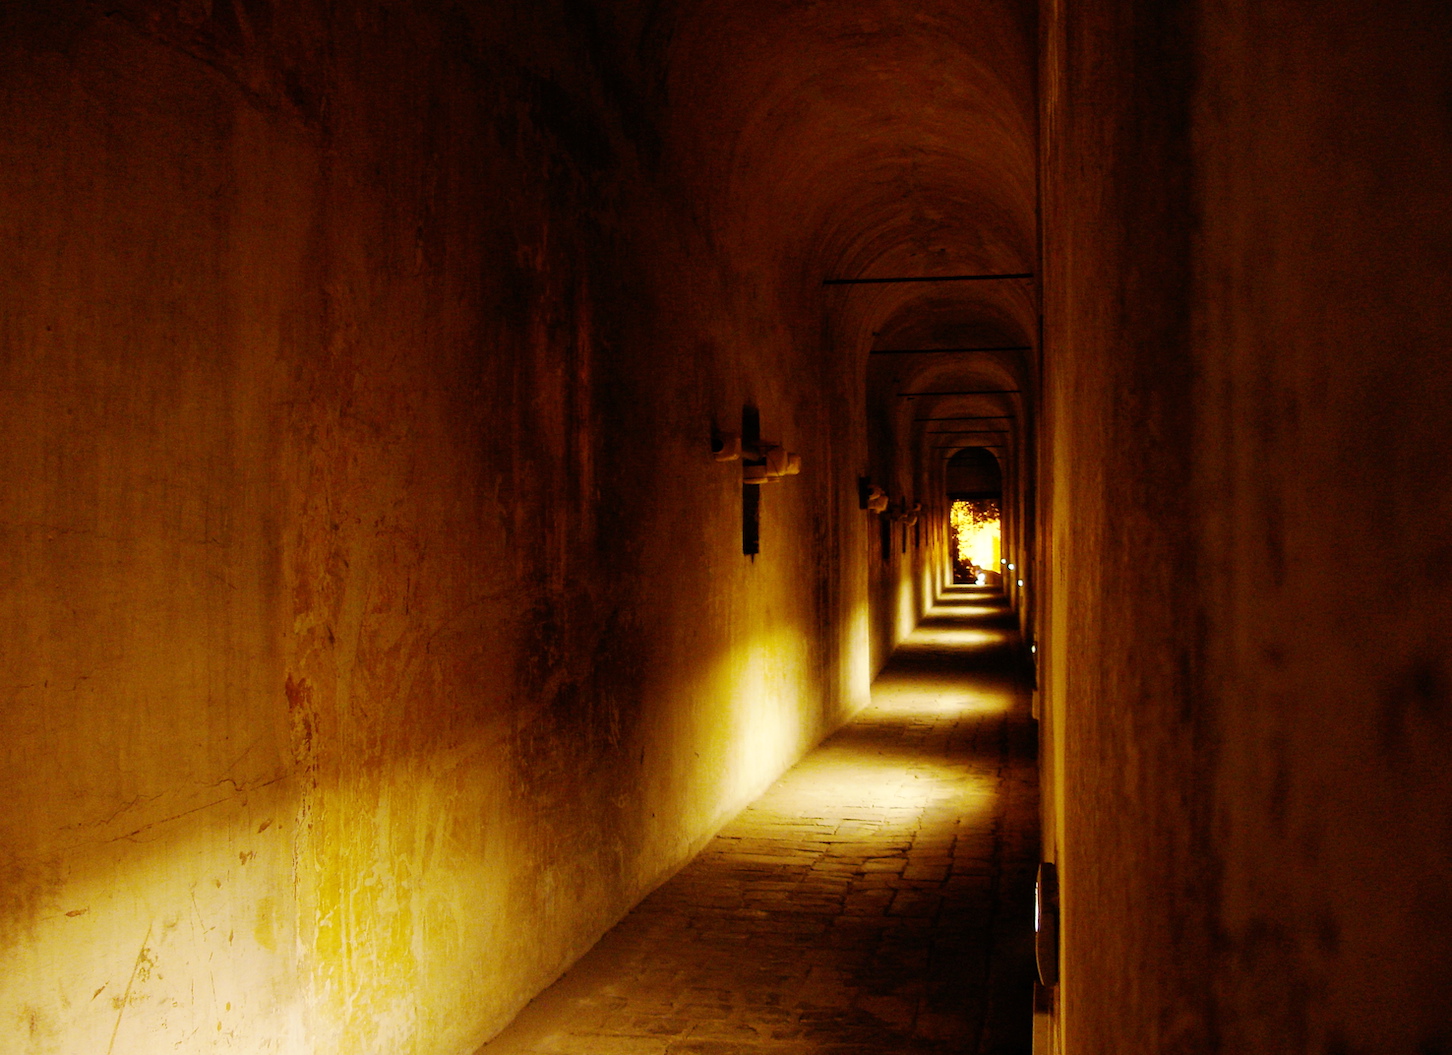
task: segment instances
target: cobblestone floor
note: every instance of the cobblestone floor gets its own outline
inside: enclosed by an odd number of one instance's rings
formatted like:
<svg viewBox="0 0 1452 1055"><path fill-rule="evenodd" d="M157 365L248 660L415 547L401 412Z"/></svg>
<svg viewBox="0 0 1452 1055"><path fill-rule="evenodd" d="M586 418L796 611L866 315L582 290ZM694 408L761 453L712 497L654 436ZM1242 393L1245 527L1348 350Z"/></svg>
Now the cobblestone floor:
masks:
<svg viewBox="0 0 1452 1055"><path fill-rule="evenodd" d="M722 830L700 855L640 905L567 975L541 995L479 1055L883 1055L905 1053L1028 1053L1031 1045L1032 887L1037 855L1035 736L1013 618L1000 598L985 588L954 588L899 650L874 685L872 703Z"/></svg>

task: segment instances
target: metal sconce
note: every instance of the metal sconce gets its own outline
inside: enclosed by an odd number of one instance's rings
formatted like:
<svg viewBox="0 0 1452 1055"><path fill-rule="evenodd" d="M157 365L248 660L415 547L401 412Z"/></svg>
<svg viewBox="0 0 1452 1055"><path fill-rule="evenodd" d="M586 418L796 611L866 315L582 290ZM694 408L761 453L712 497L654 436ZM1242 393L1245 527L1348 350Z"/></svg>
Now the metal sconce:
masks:
<svg viewBox="0 0 1452 1055"><path fill-rule="evenodd" d="M715 432L712 437L711 449L714 460L720 462L729 462L739 459L742 454L742 442L739 434L727 432Z"/></svg>
<svg viewBox="0 0 1452 1055"><path fill-rule="evenodd" d="M746 446L739 434L718 432L712 435L711 449L714 460L721 462L741 460L743 464L743 482L747 484L762 484L779 482L786 476L799 475L803 461L799 453L788 451L780 445L762 441Z"/></svg>
<svg viewBox="0 0 1452 1055"><path fill-rule="evenodd" d="M710 447L713 459L719 462L741 461L742 467L742 554L754 559L760 552L760 531L761 485L781 482L785 477L800 474L803 460L799 454L785 450L781 445L761 440L759 408L747 403L742 409L741 433L732 433L713 428Z"/></svg>

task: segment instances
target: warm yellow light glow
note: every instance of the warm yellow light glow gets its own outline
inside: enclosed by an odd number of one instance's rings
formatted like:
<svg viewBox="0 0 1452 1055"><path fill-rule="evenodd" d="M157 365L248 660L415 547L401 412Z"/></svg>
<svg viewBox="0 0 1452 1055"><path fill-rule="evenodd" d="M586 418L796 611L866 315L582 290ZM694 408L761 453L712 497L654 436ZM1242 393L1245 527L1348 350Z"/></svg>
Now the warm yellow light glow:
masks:
<svg viewBox="0 0 1452 1055"><path fill-rule="evenodd" d="M1006 632L997 630L954 628L920 627L913 636L912 644L921 647L933 648L952 647L988 647L1001 643L1007 636Z"/></svg>
<svg viewBox="0 0 1452 1055"><path fill-rule="evenodd" d="M57 884L26 934L8 934L0 945L0 1004L26 1009L26 1019L0 1027L0 1051L131 1053L184 1050L189 1036L214 1038L207 1050L272 1050L284 1055L308 1053L298 976L287 955L296 943L295 904L290 897L293 864L290 849L297 796L282 782L272 782L130 835L81 845L72 851L65 884Z"/></svg>
<svg viewBox="0 0 1452 1055"><path fill-rule="evenodd" d="M913 830L918 822L918 809L953 802L961 819L990 813L996 796L996 782L987 776L966 775L959 766L926 758L905 759L896 753L882 754L880 742L859 740L849 732L826 742L820 750L805 758L771 794L773 808L789 815L816 816L854 809L884 811L871 819L885 824L879 834L886 834L894 820L907 830ZM896 713L874 714L876 707L868 709L869 720L898 718Z"/></svg>
<svg viewBox="0 0 1452 1055"><path fill-rule="evenodd" d="M733 811L759 793L809 746L810 732L800 720L802 694L808 684L809 640L796 626L784 623L771 627L759 627L717 659L701 689L707 697L732 701L725 712L711 711L711 735L707 737L697 764L712 775L721 791L720 799L711 804L719 809L721 800ZM700 820L714 827L723 818L709 814Z"/></svg>
<svg viewBox="0 0 1452 1055"><path fill-rule="evenodd" d="M898 582L895 611L895 640L902 640L911 634L921 615L917 607L917 600L911 579L904 578Z"/></svg>
<svg viewBox="0 0 1452 1055"><path fill-rule="evenodd" d="M974 617L981 617L995 614L996 609L983 606L936 606L929 611L929 615L948 613L955 615Z"/></svg>
<svg viewBox="0 0 1452 1055"><path fill-rule="evenodd" d="M865 596L853 609L846 638L849 643L843 658L846 668L847 709L849 713L855 712L870 701L870 687L872 679L869 610Z"/></svg>
<svg viewBox="0 0 1452 1055"><path fill-rule="evenodd" d="M980 570L990 568L1000 562L1001 534L997 503L993 501L954 501L950 511L950 521L956 560L954 565L960 567L968 562Z"/></svg>

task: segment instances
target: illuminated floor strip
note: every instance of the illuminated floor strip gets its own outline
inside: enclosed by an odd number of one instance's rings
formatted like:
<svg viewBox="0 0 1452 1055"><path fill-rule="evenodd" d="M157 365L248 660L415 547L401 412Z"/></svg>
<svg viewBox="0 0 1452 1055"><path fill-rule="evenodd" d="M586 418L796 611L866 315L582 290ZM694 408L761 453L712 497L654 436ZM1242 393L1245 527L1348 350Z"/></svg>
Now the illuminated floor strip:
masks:
<svg viewBox="0 0 1452 1055"><path fill-rule="evenodd" d="M541 995L507 1031L481 1051L487 1055L738 1055L1029 1052L1031 1024L1031 908L1037 807L1032 724L1017 668L1012 616L986 590L957 588L905 643L874 686L872 706L807 757L721 832L700 856L637 908L558 984Z"/></svg>

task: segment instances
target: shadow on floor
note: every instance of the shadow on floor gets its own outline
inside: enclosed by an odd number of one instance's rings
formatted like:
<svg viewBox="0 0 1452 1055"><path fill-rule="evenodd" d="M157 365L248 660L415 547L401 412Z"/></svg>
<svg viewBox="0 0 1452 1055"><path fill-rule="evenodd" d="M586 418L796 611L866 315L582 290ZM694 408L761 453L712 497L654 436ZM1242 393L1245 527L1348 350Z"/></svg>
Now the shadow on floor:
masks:
<svg viewBox="0 0 1452 1055"><path fill-rule="evenodd" d="M955 1053L1025 1055L1031 1050L1032 884L1038 858L1036 740L1013 615L998 595L985 588L955 587L903 644L874 684L872 704L805 758L717 835L700 855L637 907L564 977L538 997L481 1055L730 1055Z"/></svg>

